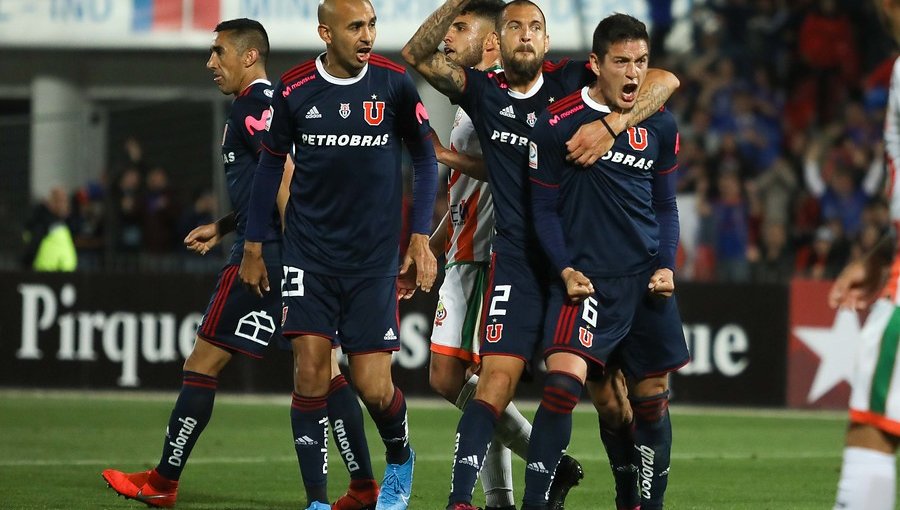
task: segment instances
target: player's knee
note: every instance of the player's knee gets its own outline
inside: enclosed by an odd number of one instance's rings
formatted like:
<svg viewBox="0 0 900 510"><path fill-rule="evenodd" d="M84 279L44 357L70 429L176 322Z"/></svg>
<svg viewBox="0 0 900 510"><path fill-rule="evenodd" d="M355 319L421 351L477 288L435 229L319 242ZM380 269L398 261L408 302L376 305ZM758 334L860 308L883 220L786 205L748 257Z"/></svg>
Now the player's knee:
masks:
<svg viewBox="0 0 900 510"><path fill-rule="evenodd" d="M505 409L511 400L515 388L516 380L511 374L501 370L496 370L486 374L482 374L477 387L475 398L489 403L498 409Z"/></svg>
<svg viewBox="0 0 900 510"><path fill-rule="evenodd" d="M465 370L455 370L450 366L432 363L429 372L429 384L434 391L446 399L451 402L455 402L465 382Z"/></svg>
<svg viewBox="0 0 900 510"><path fill-rule="evenodd" d="M328 359L321 363L310 361L302 362L296 359L295 364L295 391L303 395L316 394L327 392L331 379L331 365Z"/></svg>
<svg viewBox="0 0 900 510"><path fill-rule="evenodd" d="M354 385L359 397L367 408L382 409L386 408L392 401L394 393L394 386L392 382L388 380L369 383L361 381Z"/></svg>

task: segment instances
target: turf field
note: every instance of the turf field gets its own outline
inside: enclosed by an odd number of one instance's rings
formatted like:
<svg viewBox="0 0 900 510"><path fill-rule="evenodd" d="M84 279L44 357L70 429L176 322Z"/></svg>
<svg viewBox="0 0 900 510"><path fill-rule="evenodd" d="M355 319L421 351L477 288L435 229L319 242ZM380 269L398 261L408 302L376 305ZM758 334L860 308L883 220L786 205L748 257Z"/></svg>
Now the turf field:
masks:
<svg viewBox="0 0 900 510"><path fill-rule="evenodd" d="M0 509L133 509L145 506L116 497L99 475L106 466L131 471L148 469L157 463L164 430L175 394L136 395L129 393L47 393L0 391ZM843 413L808 413L672 407L675 440L666 509L675 510L700 509L830 509L839 472L844 420ZM220 395L210 424L195 450L182 478L178 509L303 509L303 496L288 423L288 397L232 397ZM412 401L410 413L411 440L418 454L411 510L442 510L446 503L457 410L437 401ZM570 494L566 509L612 509L612 481L598 437L596 416L584 402L576 411L571 453L584 463L587 479ZM330 467L330 493L333 498L343 492L348 479L337 453L332 451ZM382 447L373 426L367 431L378 477L383 469ZM516 458L515 478L520 495L524 464ZM475 504L484 504L478 487Z"/></svg>

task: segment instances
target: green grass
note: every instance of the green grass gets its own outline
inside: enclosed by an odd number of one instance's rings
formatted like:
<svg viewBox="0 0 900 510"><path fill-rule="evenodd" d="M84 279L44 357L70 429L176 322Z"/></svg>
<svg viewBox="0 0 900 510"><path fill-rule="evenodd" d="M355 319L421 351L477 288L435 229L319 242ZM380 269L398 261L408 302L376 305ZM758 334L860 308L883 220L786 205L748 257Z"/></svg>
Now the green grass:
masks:
<svg viewBox="0 0 900 510"><path fill-rule="evenodd" d="M144 506L115 497L99 476L106 466L133 472L154 466L158 461L165 425L176 394L147 396L120 394L0 392L0 509L131 509ZM674 407L672 413L675 440L666 508L673 510L704 509L791 510L831 508L840 467L844 422L843 414L706 410ZM181 480L178 509L302 509L304 500L288 420L288 398L219 396L212 421L195 450ZM418 456L411 510L443 509L446 502L455 428L459 413L449 405L436 402L411 402L410 431ZM588 478L569 495L567 510L612 509L612 478L597 434L596 416L585 403L576 411L570 452L583 462ZM335 498L345 489L348 477L336 452L332 451L330 466L330 495ZM370 425L368 436L378 477L384 465L377 433ZM514 478L520 498L525 464L516 458ZM484 503L478 487L475 504Z"/></svg>

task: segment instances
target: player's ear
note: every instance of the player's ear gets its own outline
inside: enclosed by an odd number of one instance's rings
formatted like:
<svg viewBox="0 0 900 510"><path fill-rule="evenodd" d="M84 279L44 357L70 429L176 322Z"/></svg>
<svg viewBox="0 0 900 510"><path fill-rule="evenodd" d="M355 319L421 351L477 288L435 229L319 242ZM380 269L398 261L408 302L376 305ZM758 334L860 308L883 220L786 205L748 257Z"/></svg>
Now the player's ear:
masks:
<svg viewBox="0 0 900 510"><path fill-rule="evenodd" d="M243 61L245 67L252 67L259 59L259 53L258 49L254 48L250 48L245 52L244 59L244 63Z"/></svg>
<svg viewBox="0 0 900 510"><path fill-rule="evenodd" d="M600 76L600 64L601 66L600 58L596 54L592 52L589 56L589 62L591 70L596 76Z"/></svg>
<svg viewBox="0 0 900 510"><path fill-rule="evenodd" d="M551 35L547 34L545 36L545 54L549 52L551 48L550 40L550 36Z"/></svg>
<svg viewBox="0 0 900 510"><path fill-rule="evenodd" d="M330 29L327 25L319 24L317 29L319 37L327 44L331 44L332 38L330 33Z"/></svg>
<svg viewBox="0 0 900 510"><path fill-rule="evenodd" d="M483 51L494 51L499 49L499 36L496 31L491 31L485 36L483 44Z"/></svg>

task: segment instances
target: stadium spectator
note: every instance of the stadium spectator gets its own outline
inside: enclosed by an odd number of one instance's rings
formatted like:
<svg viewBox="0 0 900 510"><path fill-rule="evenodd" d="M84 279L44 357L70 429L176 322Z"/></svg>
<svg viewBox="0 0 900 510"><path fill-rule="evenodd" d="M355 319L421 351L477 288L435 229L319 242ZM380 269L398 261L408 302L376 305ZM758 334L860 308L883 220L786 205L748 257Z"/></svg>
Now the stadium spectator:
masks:
<svg viewBox="0 0 900 510"><path fill-rule="evenodd" d="M349 355L351 378L377 427L386 450L387 465L376 507L382 510L405 510L409 504L415 455L409 443L405 397L391 378L391 354L400 348L397 295L408 296L418 287L429 292L436 276L436 261L428 245L437 181L437 168L426 111L410 77L400 65L371 52L376 38L376 15L369 0L323 0L318 6L319 36L325 43L325 53L286 72L277 83L259 165L255 173L240 278L256 294L277 294L277 287L270 291L261 243L286 159L294 146L303 147L293 155L295 168L291 186L291 204L286 213L283 298L285 309L282 327L295 346L295 391L292 420L303 481L311 509L327 508L327 460L320 451L326 440L321 424L326 418L325 400L329 387L332 340L338 331L342 350ZM402 141L409 150L414 166L410 243L401 266L398 254L402 200ZM319 133L347 133L333 141ZM351 143L351 137L367 137L369 143ZM398 286L398 266L402 277L413 276Z"/></svg>
<svg viewBox="0 0 900 510"><path fill-rule="evenodd" d="M54 186L50 191L44 201L35 208L30 219L26 224L23 239L25 243L25 253L23 259L24 265L36 271L55 272L70 272L76 270L78 261L77 255L71 232L67 223L71 210L70 198L62 187Z"/></svg>
<svg viewBox="0 0 900 510"><path fill-rule="evenodd" d="M221 22L215 28L216 35L207 64L220 91L235 97L227 122L222 145L227 181L234 211L216 222L202 225L191 231L184 240L186 247L204 255L228 232L235 231L236 237L228 262L220 273L216 289L199 326L194 346L184 365L182 387L170 416L160 461L155 468L145 472L127 473L112 469L103 470L103 477L118 494L140 501L152 507L173 507L176 503L179 480L193 448L211 418L220 373L236 353L259 359L273 336L280 340L281 299L277 294L271 293L258 297L245 290L235 278L243 251L247 204L252 176L258 161L262 132L246 120L265 118L272 94L271 83L267 80L265 66L269 51L268 37L262 25L255 21L243 18ZM328 397L329 417L341 422L348 448L356 454L351 475L363 474L363 479L373 482L367 455L361 412L355 396L332 360L332 369L336 371ZM281 224L278 212L284 210L286 191L278 204L278 211L271 210L264 249L275 273L280 272ZM374 495L356 492L351 484L351 493L335 503L338 510L360 510L374 501ZM165 182L159 174L150 181L150 188L160 194L156 199L165 201Z"/></svg>
<svg viewBox="0 0 900 510"><path fill-rule="evenodd" d="M633 413L633 464L639 468L640 500L616 499L616 508L661 510L668 481L672 439L668 408L669 396L668 374L686 364L690 358L674 296L675 253L678 242L678 211L676 203L677 129L672 113L662 110L630 129L627 137L618 138L611 151L624 157L601 160L587 171L566 161L565 143L581 124L604 118L611 110L620 111L633 108L636 94L628 89L639 86L645 77L649 58L649 36L643 23L629 15L615 14L602 20L594 32L590 66L596 81L552 105L539 117L531 136L529 162L534 225L543 248L559 277L550 286L543 350L548 371L542 400L534 419L534 432L528 453L523 510L545 510L546 496L554 472L539 466L556 466L571 437L573 410L589 377L601 374L616 385L616 374L608 363L621 364ZM601 436L624 432L601 428ZM589 235L591 231L603 232L602 236ZM644 166L645 157L653 164Z"/></svg>
<svg viewBox="0 0 900 510"><path fill-rule="evenodd" d="M146 177L142 201L143 239L142 252L156 255L173 253L175 249L179 244L177 234L177 221L181 213L174 191L170 186L168 173L161 167L156 166L149 171Z"/></svg>
<svg viewBox="0 0 900 510"><path fill-rule="evenodd" d="M785 223L777 221L769 221L763 227L759 244L751 246L748 256L750 264L750 280L755 283L787 283L793 274L795 261Z"/></svg>

